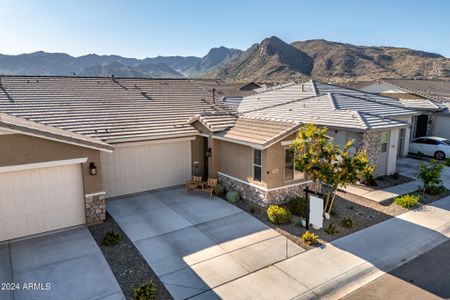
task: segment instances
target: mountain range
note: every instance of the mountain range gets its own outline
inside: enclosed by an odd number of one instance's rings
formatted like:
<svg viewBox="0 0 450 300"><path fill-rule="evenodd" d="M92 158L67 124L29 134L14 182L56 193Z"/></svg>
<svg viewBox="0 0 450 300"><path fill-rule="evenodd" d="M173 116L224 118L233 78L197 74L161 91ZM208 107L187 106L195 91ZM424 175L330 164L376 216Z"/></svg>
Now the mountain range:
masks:
<svg viewBox="0 0 450 300"><path fill-rule="evenodd" d="M438 54L404 48L381 46L359 46L322 40L297 41L289 44L276 37L271 37L253 45L245 51L223 47L213 48L203 57L187 56L161 56L143 59L129 58L116 55L100 55L92 54L76 57L63 53L34 52L29 54L11 55L0 55L0 74L15 75L56 75L99 76L136 77L171 78L198 77L218 78L230 81L278 82L307 79L311 78L330 81L355 80L366 80L378 78L450 78L450 60Z"/></svg>

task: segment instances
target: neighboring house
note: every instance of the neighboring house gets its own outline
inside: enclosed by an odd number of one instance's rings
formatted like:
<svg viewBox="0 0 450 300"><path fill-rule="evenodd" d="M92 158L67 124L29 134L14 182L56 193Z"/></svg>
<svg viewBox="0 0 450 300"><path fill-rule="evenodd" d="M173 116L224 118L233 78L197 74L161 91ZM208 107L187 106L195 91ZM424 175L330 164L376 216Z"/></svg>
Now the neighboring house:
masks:
<svg viewBox="0 0 450 300"><path fill-rule="evenodd" d="M366 146L372 162L377 165L377 175L394 173L397 156L407 154L407 143L411 118L417 114L396 100L316 82L251 89L257 85L229 84L211 80L58 77L16 76L2 76L0 82L0 241L81 224L101 222L105 217L105 198L124 195L182 184L193 174L216 178L229 189L238 189L247 200L263 205L282 202L294 195L300 194L310 181L294 168L294 152L289 148L301 124L309 122L329 127L329 133L336 143L342 145L349 139L356 139L355 148Z"/></svg>
<svg viewBox="0 0 450 300"><path fill-rule="evenodd" d="M411 138L434 135L450 139L450 80L419 80L397 79L378 79L380 80L352 83L348 83L352 87L365 92L374 93L390 97L397 99L406 106L421 112L421 114L413 118L412 134Z"/></svg>

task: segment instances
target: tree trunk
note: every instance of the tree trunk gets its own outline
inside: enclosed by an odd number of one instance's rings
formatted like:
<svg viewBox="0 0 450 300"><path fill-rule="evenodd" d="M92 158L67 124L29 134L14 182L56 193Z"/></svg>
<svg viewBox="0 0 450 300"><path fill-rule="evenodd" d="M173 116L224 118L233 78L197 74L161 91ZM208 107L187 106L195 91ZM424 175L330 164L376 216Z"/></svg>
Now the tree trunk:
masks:
<svg viewBox="0 0 450 300"><path fill-rule="evenodd" d="M326 212L330 214L334 203L334 201L336 197L337 189L334 189L332 193L332 196L331 201L328 208Z"/></svg>

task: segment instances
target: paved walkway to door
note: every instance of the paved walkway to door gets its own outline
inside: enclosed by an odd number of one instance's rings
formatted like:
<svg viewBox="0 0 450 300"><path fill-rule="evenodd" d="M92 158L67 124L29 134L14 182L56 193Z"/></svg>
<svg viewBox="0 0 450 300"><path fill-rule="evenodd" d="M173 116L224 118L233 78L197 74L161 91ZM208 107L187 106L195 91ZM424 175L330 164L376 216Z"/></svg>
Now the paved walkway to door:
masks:
<svg viewBox="0 0 450 300"><path fill-rule="evenodd" d="M185 192L182 187L163 190L112 199L107 201L107 210L135 245L175 299L183 299L207 293L211 296L211 290L301 253L303 249L244 211L217 197L209 198L209 194L200 192ZM280 294L284 293L283 289L292 290L291 285L295 285L295 280L280 271L272 283ZM300 294L304 290L300 289L294 292ZM266 287L261 287L263 292Z"/></svg>

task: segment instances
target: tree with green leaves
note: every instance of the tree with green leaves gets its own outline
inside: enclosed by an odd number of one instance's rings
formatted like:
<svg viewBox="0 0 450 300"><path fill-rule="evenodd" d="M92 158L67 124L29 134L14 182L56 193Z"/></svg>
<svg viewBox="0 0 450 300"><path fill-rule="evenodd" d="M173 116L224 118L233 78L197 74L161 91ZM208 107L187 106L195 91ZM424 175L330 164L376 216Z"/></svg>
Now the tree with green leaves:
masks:
<svg viewBox="0 0 450 300"><path fill-rule="evenodd" d="M324 188L325 203L325 211L330 213L333 206L337 191L339 186L343 186L354 183L363 178L373 174L374 168L369 162L365 149L361 149L352 154L351 149L354 144L353 140L349 141L341 148L334 144L326 135L328 129L311 124L306 124L299 129L298 137L294 142L292 147L295 149L295 161L296 167L299 171L303 172L316 182L320 182Z"/></svg>

